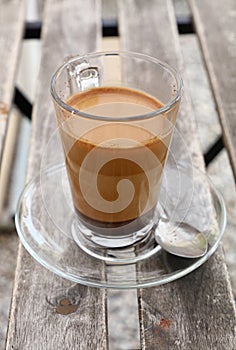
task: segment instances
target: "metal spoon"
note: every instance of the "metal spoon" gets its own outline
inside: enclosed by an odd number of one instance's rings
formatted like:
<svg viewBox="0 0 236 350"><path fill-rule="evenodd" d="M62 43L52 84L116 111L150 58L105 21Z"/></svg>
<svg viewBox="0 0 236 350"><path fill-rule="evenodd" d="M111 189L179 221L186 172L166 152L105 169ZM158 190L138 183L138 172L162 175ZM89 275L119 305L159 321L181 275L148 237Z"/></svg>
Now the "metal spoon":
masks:
<svg viewBox="0 0 236 350"><path fill-rule="evenodd" d="M207 240L203 234L199 231L193 227L186 223L172 222L167 218L161 217L155 231L155 239L160 246L165 250L170 253L181 257L190 258L197 258L202 256L206 253L208 244Z"/></svg>

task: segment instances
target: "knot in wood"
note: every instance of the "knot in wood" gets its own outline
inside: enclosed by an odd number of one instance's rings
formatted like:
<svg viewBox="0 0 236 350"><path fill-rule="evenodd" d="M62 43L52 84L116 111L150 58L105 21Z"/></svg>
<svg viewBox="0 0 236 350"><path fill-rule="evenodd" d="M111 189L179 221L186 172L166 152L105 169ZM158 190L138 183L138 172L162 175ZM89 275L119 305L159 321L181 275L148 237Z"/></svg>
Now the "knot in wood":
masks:
<svg viewBox="0 0 236 350"><path fill-rule="evenodd" d="M65 315L67 315L76 312L78 308L78 305L76 304L72 304L68 298L64 298L59 301L59 305L57 306L56 307L55 311L60 314Z"/></svg>

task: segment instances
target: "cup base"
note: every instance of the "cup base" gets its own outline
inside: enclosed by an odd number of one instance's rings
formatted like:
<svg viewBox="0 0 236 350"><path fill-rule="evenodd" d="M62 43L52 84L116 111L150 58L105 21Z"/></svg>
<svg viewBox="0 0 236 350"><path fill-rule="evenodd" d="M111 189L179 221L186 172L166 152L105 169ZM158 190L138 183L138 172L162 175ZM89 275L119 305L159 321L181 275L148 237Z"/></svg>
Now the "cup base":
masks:
<svg viewBox="0 0 236 350"><path fill-rule="evenodd" d="M151 223L146 226L141 230L132 235L120 237L119 239L109 237L107 238L96 235L96 236L88 229L80 223L80 225L76 219L72 221L71 229L72 237L78 246L89 255L109 263L116 264L130 264L147 258L151 256L161 249L161 248L156 242L154 238L155 224Z"/></svg>

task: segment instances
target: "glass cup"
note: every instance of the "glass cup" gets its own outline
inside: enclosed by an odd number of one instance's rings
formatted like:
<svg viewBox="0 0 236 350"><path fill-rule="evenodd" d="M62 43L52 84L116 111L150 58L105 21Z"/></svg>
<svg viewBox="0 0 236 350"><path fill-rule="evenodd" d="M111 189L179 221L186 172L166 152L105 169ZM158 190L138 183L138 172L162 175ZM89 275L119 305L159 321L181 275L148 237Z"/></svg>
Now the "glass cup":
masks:
<svg viewBox="0 0 236 350"><path fill-rule="evenodd" d="M64 151L66 167L76 216L71 226L72 235L79 246L87 252L97 256L98 250L127 248L141 241L149 235L157 221L157 207L163 171L170 146L183 89L182 81L175 69L153 57L131 52L100 52L68 58L52 77L51 90L59 130Z"/></svg>

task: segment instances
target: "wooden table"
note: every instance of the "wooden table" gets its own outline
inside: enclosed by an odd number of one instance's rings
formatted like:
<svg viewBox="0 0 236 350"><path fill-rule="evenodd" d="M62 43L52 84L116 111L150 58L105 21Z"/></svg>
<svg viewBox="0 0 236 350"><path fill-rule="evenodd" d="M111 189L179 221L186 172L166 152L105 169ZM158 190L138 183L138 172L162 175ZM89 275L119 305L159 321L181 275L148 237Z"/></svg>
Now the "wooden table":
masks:
<svg viewBox="0 0 236 350"><path fill-rule="evenodd" d="M107 303L110 291L78 285L58 277L37 263L20 244L19 248L7 339L6 349L30 350L79 349L107 349L109 342L109 317ZM140 343L136 349L231 350L236 349L235 334L235 308L221 246L203 267L177 281L156 288L139 289L131 294L138 300L136 313L139 317ZM27 177L28 181L38 173L43 150L52 131L55 127L55 119L48 89L51 76L64 57L70 54L83 53L99 50L101 39L101 9L100 2L95 0L78 0L74 1L46 0L43 18L41 67L33 113L33 121L30 153ZM194 20L209 74L222 126L225 144L229 153L234 173L236 176L236 145L235 141L236 125L235 118L236 64L236 4L234 0L225 0L223 6L213 0L206 0L202 2L191 0L190 4L193 12ZM119 21L120 37L122 49L143 52L158 57L176 67L185 78L172 0L120 0L119 5ZM0 0L0 45L1 49L0 72L0 98L1 108L0 131L0 153L4 145L4 137L7 126L7 112L10 107L14 83L14 78L23 27L24 13L24 0ZM198 141L196 127L189 99L187 85L185 92L177 127L185 136L190 148L195 165L203 169L203 160ZM58 304L65 307L69 304L75 305L70 313L58 311ZM125 308L125 292L119 308Z"/></svg>

